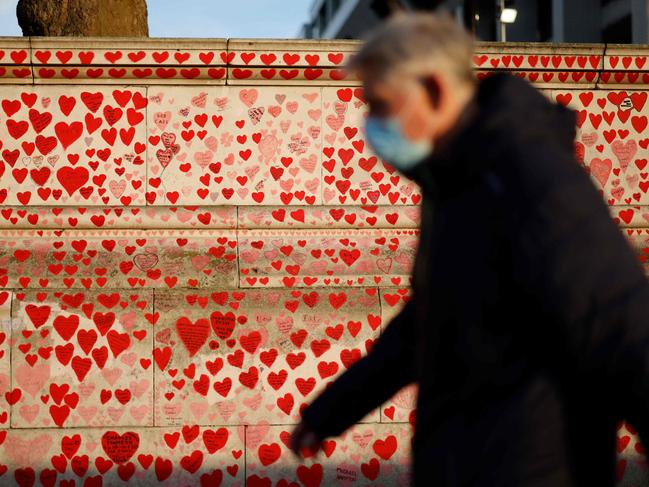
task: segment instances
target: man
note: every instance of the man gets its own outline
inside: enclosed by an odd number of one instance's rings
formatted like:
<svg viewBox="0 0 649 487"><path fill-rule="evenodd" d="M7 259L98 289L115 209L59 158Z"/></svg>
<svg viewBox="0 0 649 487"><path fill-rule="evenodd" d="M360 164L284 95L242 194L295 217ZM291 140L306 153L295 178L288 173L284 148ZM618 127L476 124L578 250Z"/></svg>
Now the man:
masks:
<svg viewBox="0 0 649 487"><path fill-rule="evenodd" d="M302 411L302 420L293 433L291 447L295 453L316 452L323 438L339 435L408 384L417 382L418 391L413 448L413 479L416 486L496 486L501 487L614 486L616 481L616 425L624 419L637 429L642 444L649 442L649 286L640 262L613 220L589 175L575 158L576 112L546 98L526 81L505 73L494 74L477 83L471 75L472 39L451 17L422 14L399 14L374 31L349 64L358 71L369 106L365 135L379 156L420 185L423 192L421 234L414 266L411 298L387 326L367 355L355 362Z"/></svg>

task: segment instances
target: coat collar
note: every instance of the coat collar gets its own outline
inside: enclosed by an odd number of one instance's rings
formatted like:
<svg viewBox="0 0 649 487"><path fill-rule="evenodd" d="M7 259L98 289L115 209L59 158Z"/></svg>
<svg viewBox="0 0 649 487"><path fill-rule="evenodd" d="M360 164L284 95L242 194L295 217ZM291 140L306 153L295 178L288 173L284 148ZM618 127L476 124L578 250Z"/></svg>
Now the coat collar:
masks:
<svg viewBox="0 0 649 487"><path fill-rule="evenodd" d="M482 79L451 130L435 144L433 153L416 166L402 173L420 185L424 195L438 201L457 193L492 166L514 138L523 138L529 135L540 135L555 139L567 150L574 151L574 140L576 133L576 111L559 104L553 103L527 81L506 72L499 72Z"/></svg>

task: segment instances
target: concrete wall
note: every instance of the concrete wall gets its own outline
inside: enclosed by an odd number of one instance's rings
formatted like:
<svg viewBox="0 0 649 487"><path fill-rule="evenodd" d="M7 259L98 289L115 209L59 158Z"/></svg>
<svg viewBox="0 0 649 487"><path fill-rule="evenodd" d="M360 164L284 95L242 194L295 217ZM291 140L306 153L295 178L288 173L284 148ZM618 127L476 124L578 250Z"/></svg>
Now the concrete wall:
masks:
<svg viewBox="0 0 649 487"><path fill-rule="evenodd" d="M420 188L377 159L363 139L362 118L365 106L359 84L339 69L359 41L322 42L260 39L182 39L4 38L0 39L0 485L121 485L142 483L176 485L407 485L415 385L403 390L340 437L329 440L319 456L298 464L286 446L301 407L366 351L409 297L412 259L419 238ZM551 99L574 106L580 112L577 152L610 205L611 213L644 260L649 230L649 184L646 89L649 78L646 48L597 45L480 43L474 62L479 77L506 68L531 81ZM619 424L620 481L632 486L644 469L639 444L628 426Z"/></svg>

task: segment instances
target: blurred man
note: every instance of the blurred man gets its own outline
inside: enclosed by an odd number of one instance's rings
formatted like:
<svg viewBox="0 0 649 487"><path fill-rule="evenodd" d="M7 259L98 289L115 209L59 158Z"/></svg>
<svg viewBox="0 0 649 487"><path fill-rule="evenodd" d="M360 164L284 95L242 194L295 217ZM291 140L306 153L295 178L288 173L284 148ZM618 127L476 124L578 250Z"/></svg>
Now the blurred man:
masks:
<svg viewBox="0 0 649 487"><path fill-rule="evenodd" d="M420 185L423 195L420 239L413 270L412 297L386 327L367 355L353 364L302 411L302 421L291 435L294 453L317 452L323 439L340 434L410 383L419 384L412 453L415 486L495 486L502 487L615 486L617 425L623 418L636 428L644 445L649 439L649 286L640 262L613 220L607 206L575 155L576 111L552 102L523 79L501 72L477 82L472 71L473 38L448 15L398 14L371 33L348 67L359 75L368 107L364 136L380 158Z"/></svg>

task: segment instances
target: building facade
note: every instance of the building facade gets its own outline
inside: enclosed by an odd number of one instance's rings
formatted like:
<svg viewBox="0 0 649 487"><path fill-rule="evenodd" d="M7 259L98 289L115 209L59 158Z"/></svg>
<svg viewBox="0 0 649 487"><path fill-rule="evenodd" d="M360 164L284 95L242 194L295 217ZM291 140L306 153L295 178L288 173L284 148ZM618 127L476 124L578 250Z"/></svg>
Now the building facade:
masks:
<svg viewBox="0 0 649 487"><path fill-rule="evenodd" d="M505 39L503 39L499 19L499 0L452 0L446 1L422 0L313 0L308 20L301 27L297 35L301 38L344 39L357 39L388 16L394 7L409 10L431 10L444 9L450 12L481 40L488 41L574 42L639 43L649 43L649 0L506 0L505 5L517 9L516 21L505 25Z"/></svg>

